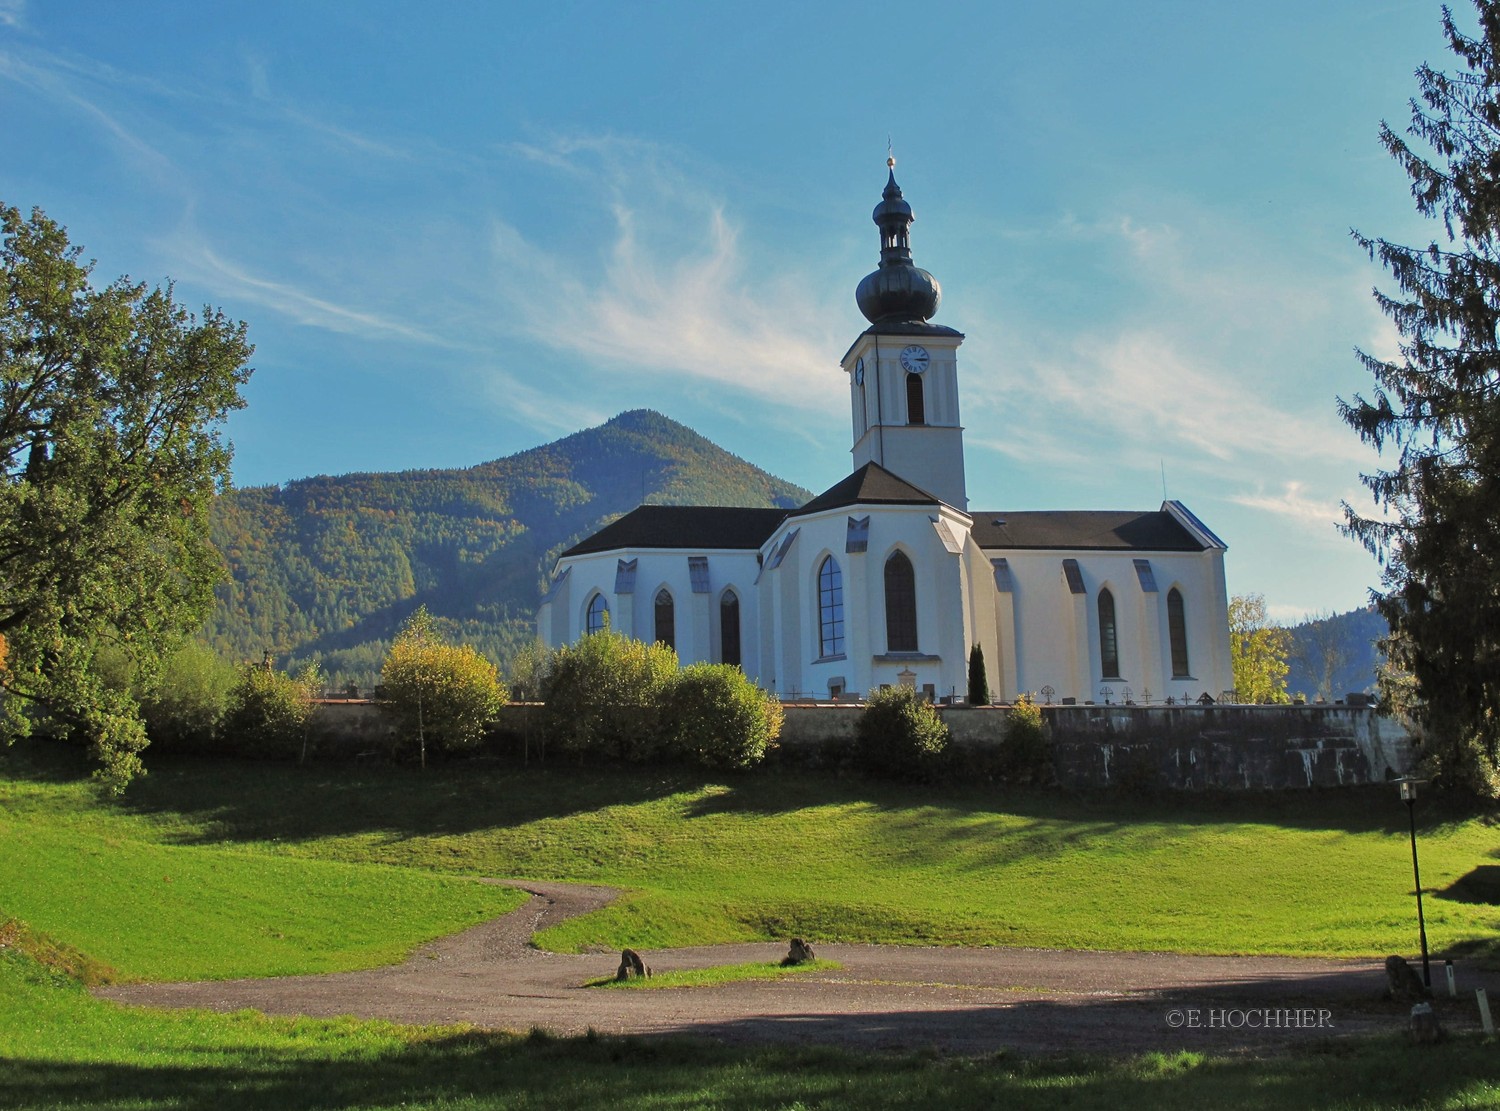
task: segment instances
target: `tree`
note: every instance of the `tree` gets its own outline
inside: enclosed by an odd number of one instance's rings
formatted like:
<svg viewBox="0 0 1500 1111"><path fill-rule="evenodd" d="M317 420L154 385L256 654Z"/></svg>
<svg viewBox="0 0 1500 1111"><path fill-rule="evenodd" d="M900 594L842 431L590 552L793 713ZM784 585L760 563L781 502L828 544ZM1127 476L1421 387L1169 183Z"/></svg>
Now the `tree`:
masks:
<svg viewBox="0 0 1500 1111"><path fill-rule="evenodd" d="M981 644L975 643L971 649L968 666L968 682L967 701L972 705L989 705L990 699L985 663Z"/></svg>
<svg viewBox="0 0 1500 1111"><path fill-rule="evenodd" d="M607 623L603 630L581 637L575 644L559 646L551 656L541 688L547 735L565 750L583 757L588 753L637 763L653 759L668 741L664 715L668 694L679 669L675 650L659 643L649 645L613 630Z"/></svg>
<svg viewBox="0 0 1500 1111"><path fill-rule="evenodd" d="M951 732L934 707L911 687L898 685L872 693L856 724L855 760L860 769L872 777L925 782L935 777L949 751Z"/></svg>
<svg viewBox="0 0 1500 1111"><path fill-rule="evenodd" d="M8 649L0 677L6 740L39 730L87 741L100 762L100 777L117 790L141 769L139 753L147 743L136 699L102 679L94 662L103 645L120 647L148 685L160 661L207 616L223 567L207 536L209 502L228 482L230 451L219 433L224 416L243 405L239 391L250 375L245 327L210 308L195 318L174 303L172 286L151 289L122 278L99 290L63 228L35 209L29 218L0 204L4 290L0 313L0 631Z"/></svg>
<svg viewBox="0 0 1500 1111"><path fill-rule="evenodd" d="M1476 0L1479 34L1465 35L1445 7L1442 27L1460 66L1452 75L1425 64L1416 71L1420 97L1412 99L1407 139L1382 122L1380 140L1406 173L1418 212L1442 225L1440 234L1426 245L1410 247L1354 232L1354 239L1392 276L1394 292L1374 291L1375 301L1401 332L1398 358L1358 354L1376 382L1371 396L1340 402L1341 416L1389 467L1362 476L1376 510L1366 516L1345 504L1345 531L1381 560L1383 589L1373 599L1392 630L1383 646L1394 666L1389 673L1410 675L1411 712L1419 730L1419 751L1446 779L1493 796L1500 793L1500 2Z"/></svg>
<svg viewBox="0 0 1500 1111"><path fill-rule="evenodd" d="M744 769L761 762L779 734L785 718L780 702L757 686L737 665L694 663L675 674L668 688L664 727L670 752L681 759L704 766L732 770Z"/></svg>
<svg viewBox="0 0 1500 1111"><path fill-rule="evenodd" d="M1338 674L1350 660L1344 627L1330 610L1310 614L1299 630L1295 651L1316 681L1316 695L1329 701L1335 700L1335 685Z"/></svg>
<svg viewBox="0 0 1500 1111"><path fill-rule="evenodd" d="M417 740L421 765L425 768L429 744L447 752L476 746L505 703L508 695L494 665L470 645L451 645L442 638L432 616L423 605L412 614L394 640L382 668L383 710L394 716L404 735Z"/></svg>
<svg viewBox="0 0 1500 1111"><path fill-rule="evenodd" d="M1287 629L1269 624L1264 596L1259 594L1232 596L1229 606L1231 659L1236 692L1241 700L1253 703L1285 703L1289 700L1286 690L1286 679L1289 669L1287 660L1292 647L1292 637Z"/></svg>
<svg viewBox="0 0 1500 1111"><path fill-rule="evenodd" d="M229 706L223 722L221 740L229 750L252 756L289 758L295 754L302 760L306 759L308 735L315 700L322 687L322 677L313 664L294 677L274 668L269 652L262 663L245 665L241 670L239 681L229 695Z"/></svg>

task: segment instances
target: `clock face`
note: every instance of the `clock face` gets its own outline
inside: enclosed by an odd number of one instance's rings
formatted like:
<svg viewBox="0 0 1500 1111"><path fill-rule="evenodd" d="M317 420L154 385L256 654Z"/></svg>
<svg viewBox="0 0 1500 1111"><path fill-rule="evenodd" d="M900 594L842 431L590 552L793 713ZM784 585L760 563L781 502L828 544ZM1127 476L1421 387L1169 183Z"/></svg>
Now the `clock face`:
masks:
<svg viewBox="0 0 1500 1111"><path fill-rule="evenodd" d="M862 355L856 362L854 372L854 378L855 384L861 386L864 384L865 372L865 367Z"/></svg>
<svg viewBox="0 0 1500 1111"><path fill-rule="evenodd" d="M911 345L904 348L899 356L901 364L909 373L920 374L927 370L930 360L929 352L923 347L918 345Z"/></svg>

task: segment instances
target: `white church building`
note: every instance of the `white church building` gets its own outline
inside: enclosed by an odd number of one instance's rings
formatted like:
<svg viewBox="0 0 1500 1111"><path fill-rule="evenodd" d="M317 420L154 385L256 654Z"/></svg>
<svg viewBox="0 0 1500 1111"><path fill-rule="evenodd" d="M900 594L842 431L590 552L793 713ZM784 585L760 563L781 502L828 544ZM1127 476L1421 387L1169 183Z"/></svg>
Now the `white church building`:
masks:
<svg viewBox="0 0 1500 1111"><path fill-rule="evenodd" d="M1020 511L970 509L966 488L958 372L961 332L931 322L941 298L936 279L912 263L909 239L912 212L892 174L873 216L881 235L880 266L860 282L855 298L870 324L843 357L852 411L853 473L805 504L793 510L642 505L561 554L538 614L539 635L550 648L608 625L631 637L673 645L681 660L736 663L764 688L785 699L850 695L904 683L937 697L966 694L971 647L982 646L991 698L1006 702L1028 693L1042 701L1106 702L1217 699L1232 686L1223 542L1177 500L1154 510Z"/></svg>

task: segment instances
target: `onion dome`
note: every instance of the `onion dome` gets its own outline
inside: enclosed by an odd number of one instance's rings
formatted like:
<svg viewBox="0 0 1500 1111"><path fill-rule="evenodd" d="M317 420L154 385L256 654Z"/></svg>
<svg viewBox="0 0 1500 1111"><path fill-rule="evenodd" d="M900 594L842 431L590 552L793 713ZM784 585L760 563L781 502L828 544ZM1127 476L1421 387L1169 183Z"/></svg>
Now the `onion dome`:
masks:
<svg viewBox="0 0 1500 1111"><path fill-rule="evenodd" d="M879 268L860 282L855 295L859 309L872 324L900 322L924 323L935 314L941 298L940 286L931 274L913 264L909 242L909 228L914 219L911 208L894 178L894 157L887 160L890 172L881 203L875 207L872 218L881 231L881 254Z"/></svg>

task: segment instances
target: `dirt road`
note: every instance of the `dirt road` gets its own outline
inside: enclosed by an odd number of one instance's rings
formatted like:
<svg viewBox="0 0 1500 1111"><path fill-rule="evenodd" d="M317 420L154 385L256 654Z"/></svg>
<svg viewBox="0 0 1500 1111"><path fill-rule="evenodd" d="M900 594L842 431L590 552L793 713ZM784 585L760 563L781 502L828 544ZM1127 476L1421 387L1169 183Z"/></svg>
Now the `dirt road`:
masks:
<svg viewBox="0 0 1500 1111"><path fill-rule="evenodd" d="M1401 1029L1409 1008L1383 1000L1385 980L1381 962L1013 949L969 949L817 944L818 956L840 962L843 968L781 980L674 989L617 991L583 988L583 983L613 974L619 954L564 955L538 951L528 942L535 931L606 904L615 894L607 888L524 883L533 898L509 915L422 947L401 965L353 973L232 981L124 985L99 990L98 995L130 1003L316 1016L356 1015L408 1023L456 1023L523 1031L537 1026L556 1033L658 1034L685 1033L732 1043L763 1041L832 1043L863 1048L936 1048L961 1053L1015 1050L1119 1052L1182 1048L1224 1052ZM786 945L749 944L643 952L657 971L780 959ZM1434 967L1439 1013L1451 1029L1477 1026L1473 989L1483 985L1500 1000L1500 977L1460 966L1460 1000L1447 1001L1440 965Z"/></svg>

